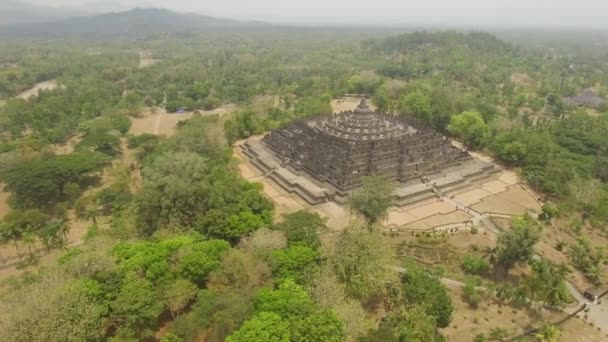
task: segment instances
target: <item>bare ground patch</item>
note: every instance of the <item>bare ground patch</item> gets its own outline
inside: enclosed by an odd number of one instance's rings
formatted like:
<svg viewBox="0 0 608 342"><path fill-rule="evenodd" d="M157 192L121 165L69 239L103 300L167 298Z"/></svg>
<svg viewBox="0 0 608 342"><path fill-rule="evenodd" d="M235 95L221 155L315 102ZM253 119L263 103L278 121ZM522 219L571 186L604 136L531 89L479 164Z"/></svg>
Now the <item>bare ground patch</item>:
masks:
<svg viewBox="0 0 608 342"><path fill-rule="evenodd" d="M130 131L131 134L140 135L145 133L163 136L170 136L174 134L180 122L188 120L193 117L195 112L177 113L169 113L163 108L154 107L152 108L147 108L143 110L140 117L131 118L132 124ZM212 110L204 111L197 111L204 116L216 115L223 116L231 113L236 110L236 106L229 104Z"/></svg>
<svg viewBox="0 0 608 342"><path fill-rule="evenodd" d="M26 100L34 96L37 96L39 91L44 90L52 90L57 89L59 85L57 81L55 80L50 80L48 81L40 82L33 87L17 95L17 98L25 99Z"/></svg>
<svg viewBox="0 0 608 342"><path fill-rule="evenodd" d="M510 78L512 82L518 85L522 85L526 86L535 84L535 81L531 79L531 77L526 73L513 73Z"/></svg>
<svg viewBox="0 0 608 342"><path fill-rule="evenodd" d="M11 209L9 203L9 201L10 193L2 191L3 190L5 185L2 183L0 183L0 219L5 216L9 213Z"/></svg>
<svg viewBox="0 0 608 342"><path fill-rule="evenodd" d="M493 329L498 328L506 329L511 337L521 334L535 328L541 327L547 322L554 322L567 317L565 313L543 310L538 314L533 313L528 310L515 308L488 300L481 304L478 309L472 309L462 299L462 290L458 288L449 288L453 303L455 308L452 321L449 327L442 329L442 333L446 336L449 341L464 342L470 342L477 334L484 334L487 338ZM560 328L563 332L561 341L570 341L577 342L606 341L604 334L575 317L568 321Z"/></svg>
<svg viewBox="0 0 608 342"><path fill-rule="evenodd" d="M139 68L145 68L153 65L161 61L160 59L153 58L153 54L149 51L144 50L139 52L140 61L139 62Z"/></svg>

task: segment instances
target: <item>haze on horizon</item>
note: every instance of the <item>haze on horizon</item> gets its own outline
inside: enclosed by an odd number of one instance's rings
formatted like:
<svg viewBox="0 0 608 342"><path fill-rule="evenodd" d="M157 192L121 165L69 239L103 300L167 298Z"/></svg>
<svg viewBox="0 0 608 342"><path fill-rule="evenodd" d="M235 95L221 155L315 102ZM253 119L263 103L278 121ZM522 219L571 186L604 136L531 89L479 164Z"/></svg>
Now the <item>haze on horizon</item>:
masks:
<svg viewBox="0 0 608 342"><path fill-rule="evenodd" d="M608 11L608 3L600 0L403 0L310 0L300 1L278 0L224 0L220 1L200 0L88 0L22 0L30 3L47 6L94 11L118 11L138 7L158 7L184 12L193 12L211 16L244 20L257 20L275 23L285 23L305 25L362 25L385 26L410 25L476 28L490 27L503 28L581 28L608 29L608 23L605 19L605 15Z"/></svg>

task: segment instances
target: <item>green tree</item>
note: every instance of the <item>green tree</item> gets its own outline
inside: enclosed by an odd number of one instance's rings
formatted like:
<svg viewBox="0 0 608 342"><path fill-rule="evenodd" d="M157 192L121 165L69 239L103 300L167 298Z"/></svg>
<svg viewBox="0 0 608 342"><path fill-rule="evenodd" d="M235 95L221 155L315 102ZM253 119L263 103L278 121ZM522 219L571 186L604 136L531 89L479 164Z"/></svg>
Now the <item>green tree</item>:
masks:
<svg viewBox="0 0 608 342"><path fill-rule="evenodd" d="M528 298L540 302L544 305L548 305L556 307L562 307L567 303L571 302L572 298L566 285L567 277L569 273L569 269L564 265L557 265L545 259L532 261L532 273L524 279L522 286L524 292Z"/></svg>
<svg viewBox="0 0 608 342"><path fill-rule="evenodd" d="M448 326L451 320L452 313L454 309L452 303L451 299L447 291L437 276L419 267L413 266L408 268L407 272L402 277L402 289L403 295L408 305L420 305L425 308L426 313L436 319L437 326L442 328Z"/></svg>
<svg viewBox="0 0 608 342"><path fill-rule="evenodd" d="M262 312L245 322L241 328L226 339L226 342L289 342L291 339L291 334L288 322L284 321L280 316L274 313Z"/></svg>
<svg viewBox="0 0 608 342"><path fill-rule="evenodd" d="M85 196L76 201L74 207L76 216L82 220L91 220L95 226L98 224L98 219L103 213L103 209L98 200L95 196Z"/></svg>
<svg viewBox="0 0 608 342"><path fill-rule="evenodd" d="M461 267L466 273L478 275L487 275L490 269L490 265L487 261L482 258L470 254L464 255L463 261Z"/></svg>
<svg viewBox="0 0 608 342"><path fill-rule="evenodd" d="M596 159L595 168L595 176L605 183L608 183L608 157L600 157Z"/></svg>
<svg viewBox="0 0 608 342"><path fill-rule="evenodd" d="M119 131L120 133L125 134L128 132L132 125L132 123L130 119L126 116L122 115L117 115L112 117L112 124L113 128Z"/></svg>
<svg viewBox="0 0 608 342"><path fill-rule="evenodd" d="M90 280L78 280L68 279L60 284L52 283L45 279L40 283L36 283L24 288L21 292L10 292L3 299L3 307L10 311L9 315L4 315L0 321L0 341L96 341L106 339L106 330L108 326L108 304L101 295L100 283Z"/></svg>
<svg viewBox="0 0 608 342"><path fill-rule="evenodd" d="M303 245L311 248L316 249L320 246L319 233L323 232L328 229L325 224L325 220L315 212L301 210L296 212L283 215L283 221L275 225L275 229L285 232L289 245Z"/></svg>
<svg viewBox="0 0 608 342"><path fill-rule="evenodd" d="M77 149L84 149L105 154L109 156L115 156L121 152L121 143L119 138L115 136L108 133L100 132L93 132L86 135L80 142L77 147Z"/></svg>
<svg viewBox="0 0 608 342"><path fill-rule="evenodd" d="M552 325L546 325L533 335L538 342L556 342L560 341L561 331L556 327Z"/></svg>
<svg viewBox="0 0 608 342"><path fill-rule="evenodd" d="M179 261L179 266L180 274L184 277L199 285L204 284L210 272L216 269L221 265L221 261L224 255L226 254L230 247L228 242L221 240L210 240L195 243L182 249Z"/></svg>
<svg viewBox="0 0 608 342"><path fill-rule="evenodd" d="M156 291L151 282L133 273L131 273L126 276L123 284L119 292L114 300L110 305L114 317L119 323L121 327L121 333L126 336L139 337L149 336L152 332L152 328L156 325L156 321L163 308L162 302L158 300Z"/></svg>
<svg viewBox="0 0 608 342"><path fill-rule="evenodd" d="M288 279L282 282L276 290L265 288L260 291L256 299L255 304L256 311L261 312L271 312L277 314L281 317L285 318L292 317L303 317L312 314L316 309L314 302L306 291L292 280Z"/></svg>
<svg viewBox="0 0 608 342"><path fill-rule="evenodd" d="M0 222L0 242L5 243L12 242L19 257L21 255L19 246L19 242L24 236L26 232L27 227L22 224L21 215L21 211L13 210L6 215Z"/></svg>
<svg viewBox="0 0 608 342"><path fill-rule="evenodd" d="M478 308L478 307L482 300L482 294L480 293L480 289L478 289L478 285L475 279L467 278L464 286L462 289L462 298L473 308Z"/></svg>
<svg viewBox="0 0 608 342"><path fill-rule="evenodd" d="M393 342L407 341L416 342L442 342L446 340L438 331L436 322L436 318L428 314L423 306L415 306L408 309L390 314L382 320L377 330L371 332L366 336L359 340L363 342L382 342L380 341Z"/></svg>
<svg viewBox="0 0 608 342"><path fill-rule="evenodd" d="M277 315L281 318L289 323L289 329L291 333L291 340L296 341L342 341L344 334L342 323L337 319L334 313L326 310L320 311L306 290L295 284L291 279L286 279L276 290L262 289L259 293L255 301L255 309L260 313L269 312Z"/></svg>
<svg viewBox="0 0 608 342"><path fill-rule="evenodd" d="M396 273L390 268L393 261L391 249L379 232L371 231L358 227L348 227L339 237L329 259L337 277L345 286L346 293L350 296L359 299L368 299L381 293L387 284L397 280Z"/></svg>
<svg viewBox="0 0 608 342"><path fill-rule="evenodd" d="M600 266L601 262L606 259L606 255L601 247L593 248L589 240L584 237L580 237L575 244L571 244L567 252L568 255L573 265L577 268L583 271L586 277L587 277L594 282L599 283L601 279Z"/></svg>
<svg viewBox="0 0 608 342"><path fill-rule="evenodd" d="M372 98L373 103L377 109L378 112L388 112L391 108L392 104L392 100L389 91L384 86L380 86L382 87L377 88Z"/></svg>
<svg viewBox="0 0 608 342"><path fill-rule="evenodd" d="M401 113L415 118L429 124L431 123L431 118L432 114L430 100L426 95L419 91L414 91L402 97L399 104L399 109Z"/></svg>
<svg viewBox="0 0 608 342"><path fill-rule="evenodd" d="M165 306L168 307L174 320L178 318L182 311L193 301L196 296L198 288L190 281L183 279L178 279L165 286L163 290L163 297Z"/></svg>
<svg viewBox="0 0 608 342"><path fill-rule="evenodd" d="M53 248L64 247L66 240L66 236L69 229L69 224L65 220L61 219L56 219L51 221L50 221L37 231L36 230L36 234L43 245L45 246L47 253Z"/></svg>
<svg viewBox="0 0 608 342"><path fill-rule="evenodd" d="M179 337L171 333L166 333L160 340L160 342L181 342L184 340Z"/></svg>
<svg viewBox="0 0 608 342"><path fill-rule="evenodd" d="M157 156L143 168L143 189L137 198L140 217L142 221L143 233L147 235L163 227L173 230L180 230L191 225L196 218L196 214L201 211L200 204L205 202L204 180L209 171L208 161L195 153L179 152L177 153L165 153Z"/></svg>
<svg viewBox="0 0 608 342"><path fill-rule="evenodd" d="M479 113L477 112L464 112L460 114L452 116L448 127L448 131L459 138L463 140L464 144L470 147L479 147L485 144L490 135L490 130Z"/></svg>
<svg viewBox="0 0 608 342"><path fill-rule="evenodd" d="M393 194L394 190L389 181L377 176L370 176L362 178L362 186L355 190L350 197L349 204L352 210L364 217L370 227L386 218L388 210L392 204L393 200Z"/></svg>
<svg viewBox="0 0 608 342"><path fill-rule="evenodd" d="M319 257L319 253L307 246L296 245L285 249L280 249L273 252L272 259L273 268L277 277L280 279L290 278L301 284L306 282L307 278L311 277L312 270L313 270Z"/></svg>
<svg viewBox="0 0 608 342"><path fill-rule="evenodd" d="M344 336L343 325L333 312L326 310L311 315L299 320L292 325L292 340L306 342L324 341L333 342L339 342L344 340Z"/></svg>
<svg viewBox="0 0 608 342"><path fill-rule="evenodd" d="M537 221L528 216L513 219L511 231L501 232L498 238L497 245L494 251L494 257L495 265L500 266L502 271L506 273L511 269L519 262L527 261L531 259L534 251L534 247L540 239L540 233L542 228Z"/></svg>
<svg viewBox="0 0 608 342"><path fill-rule="evenodd" d="M66 196L65 189L66 184L70 183L83 184L91 174L106 164L107 159L97 154L86 152L81 152L58 156L53 156L46 159L22 160L0 172L0 178L5 181L7 190L12 192L16 203L21 207L45 207L57 203Z"/></svg>

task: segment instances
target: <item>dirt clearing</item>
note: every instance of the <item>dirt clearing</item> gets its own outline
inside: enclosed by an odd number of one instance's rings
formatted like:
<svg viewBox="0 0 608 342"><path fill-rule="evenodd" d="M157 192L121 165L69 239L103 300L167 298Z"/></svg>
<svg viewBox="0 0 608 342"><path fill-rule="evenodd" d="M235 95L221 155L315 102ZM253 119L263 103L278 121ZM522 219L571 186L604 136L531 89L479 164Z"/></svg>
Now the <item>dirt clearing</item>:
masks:
<svg viewBox="0 0 608 342"><path fill-rule="evenodd" d="M448 341L469 342L478 334L483 334L488 338L494 328L505 329L509 337L513 337L534 328L542 327L547 322L554 322L567 317L565 313L542 310L538 316L525 309L518 309L489 300L484 301L477 309L473 309L461 299L462 290L458 288L449 288L455 309L451 324L448 328L442 329L442 333L446 336ZM585 323L581 319L574 317L559 327L562 332L561 341L571 341L575 342L606 341L606 336L595 328Z"/></svg>
<svg viewBox="0 0 608 342"><path fill-rule="evenodd" d="M161 61L158 59L153 58L153 56L151 52L147 51L140 51L139 54L140 60L139 64L139 68L145 68L153 65Z"/></svg>
<svg viewBox="0 0 608 342"><path fill-rule="evenodd" d="M194 114L194 112L176 113L168 113L164 108L153 107L155 108L146 108L142 113L142 117L131 118L132 124L130 131L131 134L136 135L140 135L145 133L166 136L171 136L175 133L178 123L184 121L189 120ZM217 115L222 116L234 112L237 106L229 104L209 111L198 111L204 116Z"/></svg>
<svg viewBox="0 0 608 342"><path fill-rule="evenodd" d="M9 205L8 198L9 200L10 193L2 191L5 185L2 183L0 183L0 219L7 215L11 209Z"/></svg>
<svg viewBox="0 0 608 342"><path fill-rule="evenodd" d="M55 80L51 80L49 81L41 82L37 84L33 87L17 95L17 98L25 99L26 100L34 96L38 95L39 91L48 90L52 90L57 89L59 85L57 81Z"/></svg>

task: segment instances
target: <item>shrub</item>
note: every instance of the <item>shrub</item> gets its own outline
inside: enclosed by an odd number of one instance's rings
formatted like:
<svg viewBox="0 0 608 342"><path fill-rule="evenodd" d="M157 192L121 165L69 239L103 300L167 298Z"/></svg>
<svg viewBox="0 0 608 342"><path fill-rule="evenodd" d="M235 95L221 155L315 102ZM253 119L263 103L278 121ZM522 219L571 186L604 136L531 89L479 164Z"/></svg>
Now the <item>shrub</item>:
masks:
<svg viewBox="0 0 608 342"><path fill-rule="evenodd" d="M487 275L490 269L490 264L485 260L483 258L477 257L473 255L467 254L464 258L462 263L462 267L465 272L470 274L481 275Z"/></svg>

